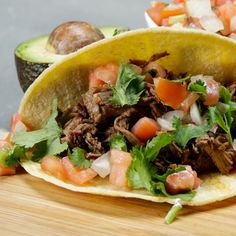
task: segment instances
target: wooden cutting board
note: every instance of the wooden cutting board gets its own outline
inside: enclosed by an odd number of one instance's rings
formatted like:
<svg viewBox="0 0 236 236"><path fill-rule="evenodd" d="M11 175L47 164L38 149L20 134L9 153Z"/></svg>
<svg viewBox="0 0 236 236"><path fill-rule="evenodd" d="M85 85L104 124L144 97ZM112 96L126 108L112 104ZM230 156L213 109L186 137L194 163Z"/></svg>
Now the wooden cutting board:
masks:
<svg viewBox="0 0 236 236"><path fill-rule="evenodd" d="M170 225L163 224L164 218L170 207L168 204L159 204L141 200L106 197L86 194L76 193L58 187L24 173L19 175L7 177L0 177L0 236L17 235L48 235L52 236L57 235L118 235L153 235L157 236L162 235L188 236L195 235L221 235L223 236L236 235L236 197L225 201L202 207L185 207L175 222Z"/></svg>

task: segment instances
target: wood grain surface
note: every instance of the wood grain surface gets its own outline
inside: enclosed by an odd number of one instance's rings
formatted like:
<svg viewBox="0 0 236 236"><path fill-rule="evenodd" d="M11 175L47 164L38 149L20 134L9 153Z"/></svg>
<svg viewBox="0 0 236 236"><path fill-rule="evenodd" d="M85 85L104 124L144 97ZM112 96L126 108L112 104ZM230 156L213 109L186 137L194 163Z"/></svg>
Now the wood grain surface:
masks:
<svg viewBox="0 0 236 236"><path fill-rule="evenodd" d="M0 177L0 236L17 235L48 235L52 236L57 235L127 235L173 235L177 236L206 235L221 235L223 236L236 235L236 198L232 198L225 201L202 207L185 207L173 224L167 225L163 223L164 218L170 207L168 204L160 204L134 199L129 199L106 197L87 194L75 193L58 187L24 173L19 175L6 177Z"/></svg>

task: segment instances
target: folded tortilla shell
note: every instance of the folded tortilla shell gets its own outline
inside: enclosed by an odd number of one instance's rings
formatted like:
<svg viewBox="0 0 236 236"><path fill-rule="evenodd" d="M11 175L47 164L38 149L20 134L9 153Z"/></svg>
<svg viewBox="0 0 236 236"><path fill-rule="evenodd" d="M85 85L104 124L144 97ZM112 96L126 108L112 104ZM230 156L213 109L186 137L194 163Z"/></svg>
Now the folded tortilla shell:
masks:
<svg viewBox="0 0 236 236"><path fill-rule="evenodd" d="M143 29L129 32L113 38L100 41L86 47L56 63L42 73L38 79L30 86L22 100L19 111L25 124L32 129L40 128L50 114L53 99L57 96L59 108L63 111L77 103L81 99L81 95L88 89L88 74L90 69L98 65L114 62L119 63L121 59L130 60L128 59L147 60L154 54L166 51L171 54L157 61L169 71L176 73L183 73L187 72L193 75L197 74L212 75L220 82L225 83L232 81L236 78L236 43L232 40L215 34L211 34L203 31L189 30L178 30L167 28L157 28L155 29ZM163 197L152 196L144 190L125 191L113 189L108 183L108 179L95 178L89 186L79 187L61 181L45 173L40 169L40 165L29 161L22 164L26 171L35 176L62 187L74 191L122 197L130 197L144 199L157 202L163 202L174 203L174 199ZM236 174L232 174L225 176L218 173L203 176L204 183L198 188L196 196L189 202L183 202L183 204L192 205L202 205L225 199L236 195Z"/></svg>

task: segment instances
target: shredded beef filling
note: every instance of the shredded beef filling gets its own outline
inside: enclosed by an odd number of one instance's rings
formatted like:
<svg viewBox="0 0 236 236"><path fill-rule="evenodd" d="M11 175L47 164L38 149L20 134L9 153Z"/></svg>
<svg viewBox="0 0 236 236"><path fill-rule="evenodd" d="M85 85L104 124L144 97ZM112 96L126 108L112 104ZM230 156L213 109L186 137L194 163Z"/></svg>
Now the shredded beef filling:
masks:
<svg viewBox="0 0 236 236"><path fill-rule="evenodd" d="M94 88L90 89L84 94L82 102L78 104L61 115L60 120L63 126L63 133L62 142L67 142L70 148L79 147L85 150L87 158L97 158L110 149L108 143L112 136L118 133L124 135L129 145L143 146L143 144L139 139L135 137L131 131L132 127L139 118L146 116L156 119L171 109L166 106L164 106L156 96L153 84L146 83L146 89L138 104L132 107L128 106L121 107L112 105L109 101L112 95L111 91L107 88ZM221 173L226 174L232 169L236 160L236 152L225 136L221 134L210 133L192 141L187 147L181 148L174 142L162 149L155 161L153 162L160 173L165 173L167 169L174 164L180 164L189 165L198 172L206 172L218 169ZM228 88L235 99L236 96L236 83L232 83Z"/></svg>

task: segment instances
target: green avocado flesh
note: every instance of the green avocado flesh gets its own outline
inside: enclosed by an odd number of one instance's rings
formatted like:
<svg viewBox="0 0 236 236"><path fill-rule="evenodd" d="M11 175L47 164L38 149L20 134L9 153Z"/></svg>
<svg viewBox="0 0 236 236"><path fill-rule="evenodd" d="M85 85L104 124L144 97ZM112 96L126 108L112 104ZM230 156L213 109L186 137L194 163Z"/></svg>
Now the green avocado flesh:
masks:
<svg viewBox="0 0 236 236"><path fill-rule="evenodd" d="M63 55L55 54L47 50L46 51L46 46L49 35L43 35L24 42L17 47L15 53L15 55L23 60L38 63L46 63L50 64L61 58L65 57L65 55Z"/></svg>
<svg viewBox="0 0 236 236"><path fill-rule="evenodd" d="M49 35L44 35L26 41L22 43L16 48L15 53L15 61L18 78L23 91L26 91L27 89L34 80L46 69L53 63L65 57L67 55L62 55L56 54L51 52L46 49L46 45L49 37ZM109 38L120 33L130 30L126 27L104 26L99 28L106 38Z"/></svg>

